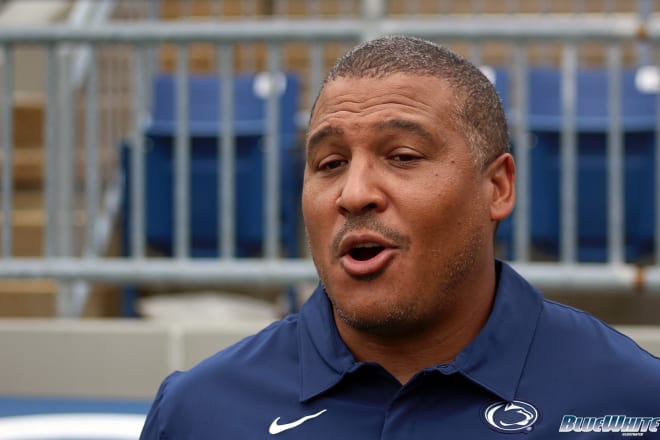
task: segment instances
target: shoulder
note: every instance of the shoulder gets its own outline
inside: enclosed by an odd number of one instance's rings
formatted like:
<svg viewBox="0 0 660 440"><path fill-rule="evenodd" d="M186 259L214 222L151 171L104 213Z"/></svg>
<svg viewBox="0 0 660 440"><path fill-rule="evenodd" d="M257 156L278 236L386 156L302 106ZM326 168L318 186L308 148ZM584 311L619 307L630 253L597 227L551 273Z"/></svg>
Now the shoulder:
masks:
<svg viewBox="0 0 660 440"><path fill-rule="evenodd" d="M590 314L552 301L544 300L543 309L539 318L533 345L528 361L528 367L540 373L550 386L565 387L566 391L581 394L626 400L625 396L636 402L644 401L643 395L651 396L647 392L660 393L660 360L642 348L632 339Z"/></svg>
<svg viewBox="0 0 660 440"><path fill-rule="evenodd" d="M643 349L629 337L587 312L562 304L545 299L543 305L543 309L539 321L539 327L537 331L537 338L543 339L545 343L559 347L564 347L564 350L578 350L582 356L591 355L595 358L601 358L607 355L612 356L616 359L631 359L647 360L654 364L660 360Z"/></svg>
<svg viewBox="0 0 660 440"><path fill-rule="evenodd" d="M583 362L625 362L629 368L651 365L656 375L660 377L659 359L644 350L630 338L589 313L548 299L506 263L498 262L500 272L499 289L515 293L508 296L506 311L511 321L511 314L516 314L515 319L536 320L531 355L536 355L548 362L559 359L568 364L574 359Z"/></svg>
<svg viewBox="0 0 660 440"><path fill-rule="evenodd" d="M200 387L206 387L218 381L224 387L233 381L251 379L251 376L270 376L273 372L289 368L292 362L296 361L298 350L297 346L298 336L297 332L298 322L298 315L292 315L282 320L275 322L254 335L250 336L202 361L189 370L175 376L175 383L170 386L172 394Z"/></svg>
<svg viewBox="0 0 660 440"><path fill-rule="evenodd" d="M264 390L271 391L265 395L276 399L280 397L279 390L293 390L297 388L291 385L298 380L297 358L298 354L297 315L292 315L267 327L255 335L246 338L204 360L186 372L174 372L163 381L155 398L145 426L145 432L171 433L185 432L195 426L208 425L208 419L218 424L237 419L249 408L259 404L259 399L264 400Z"/></svg>
<svg viewBox="0 0 660 440"><path fill-rule="evenodd" d="M592 416L604 416L609 414L644 415L657 406L657 396L660 392L660 360L640 347L635 341L588 313L559 303L544 300L519 386L519 394L535 402L543 409L548 420L556 420L557 426L564 415L573 414L581 417Z"/></svg>

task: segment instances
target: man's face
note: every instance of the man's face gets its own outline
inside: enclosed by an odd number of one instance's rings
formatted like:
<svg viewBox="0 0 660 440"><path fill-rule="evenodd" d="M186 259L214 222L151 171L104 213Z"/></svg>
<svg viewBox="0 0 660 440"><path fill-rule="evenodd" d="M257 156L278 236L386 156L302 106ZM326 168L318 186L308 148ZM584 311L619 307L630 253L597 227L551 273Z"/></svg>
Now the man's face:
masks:
<svg viewBox="0 0 660 440"><path fill-rule="evenodd" d="M492 242L494 224L490 209L492 195L490 179L477 165L471 149L452 123L452 103L457 101L446 81L431 77L397 74L381 79L340 78L327 83L318 99L309 129L302 206L312 256L335 312L339 326L347 325L355 329L386 334L403 334L433 325L448 315L457 301L469 301L470 280L487 264L493 265Z"/></svg>

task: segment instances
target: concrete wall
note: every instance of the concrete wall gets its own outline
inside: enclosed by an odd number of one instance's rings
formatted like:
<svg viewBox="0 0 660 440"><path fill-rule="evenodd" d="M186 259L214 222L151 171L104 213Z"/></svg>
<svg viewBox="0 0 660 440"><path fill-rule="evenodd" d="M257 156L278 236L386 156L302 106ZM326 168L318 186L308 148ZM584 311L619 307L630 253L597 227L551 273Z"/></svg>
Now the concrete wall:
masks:
<svg viewBox="0 0 660 440"><path fill-rule="evenodd" d="M154 395L161 380L172 371L187 369L206 357L263 328L268 322L227 322L215 324L166 324L157 322L118 320L4 320L0 321L0 395L23 396L89 397L150 399Z"/></svg>
<svg viewBox="0 0 660 440"><path fill-rule="evenodd" d="M151 399L162 379L173 370L187 369L204 358L248 335L253 334L269 323L262 321L227 321L215 324L169 324L151 321L102 320L0 320L0 349L2 364L0 371L0 395L19 396L34 396ZM655 355L660 355L660 327L630 327L618 327Z"/></svg>

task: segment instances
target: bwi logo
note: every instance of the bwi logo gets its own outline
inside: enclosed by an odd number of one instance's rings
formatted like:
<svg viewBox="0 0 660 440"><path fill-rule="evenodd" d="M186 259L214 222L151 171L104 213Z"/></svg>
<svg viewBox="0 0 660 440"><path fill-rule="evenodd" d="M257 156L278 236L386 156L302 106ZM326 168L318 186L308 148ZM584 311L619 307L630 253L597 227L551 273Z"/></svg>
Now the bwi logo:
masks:
<svg viewBox="0 0 660 440"><path fill-rule="evenodd" d="M573 415L564 415L559 428L559 432L601 432L606 433L610 432L617 433L621 433L625 436L643 436L645 432L657 433L660 429L660 417L632 417L624 415L607 415L600 417L580 417Z"/></svg>
<svg viewBox="0 0 660 440"><path fill-rule="evenodd" d="M483 415L484 419L490 427L500 432L506 433L525 432L531 431L539 416L538 410L531 404L519 400L515 400L511 402L503 401L494 403L488 406L484 411Z"/></svg>

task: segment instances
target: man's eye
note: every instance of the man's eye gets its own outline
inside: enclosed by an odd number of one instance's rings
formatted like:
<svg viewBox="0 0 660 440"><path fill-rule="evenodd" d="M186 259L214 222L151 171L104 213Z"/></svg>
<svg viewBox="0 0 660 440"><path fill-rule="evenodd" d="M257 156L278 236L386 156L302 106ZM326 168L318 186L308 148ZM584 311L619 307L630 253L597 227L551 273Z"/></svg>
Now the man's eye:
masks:
<svg viewBox="0 0 660 440"><path fill-rule="evenodd" d="M324 162L320 164L319 169L322 170L332 170L337 168L343 165L347 161L338 159L337 160L333 160Z"/></svg>
<svg viewBox="0 0 660 440"><path fill-rule="evenodd" d="M412 161L417 159L417 156L412 155L408 154L398 154L391 157L391 160L398 162L407 162Z"/></svg>

